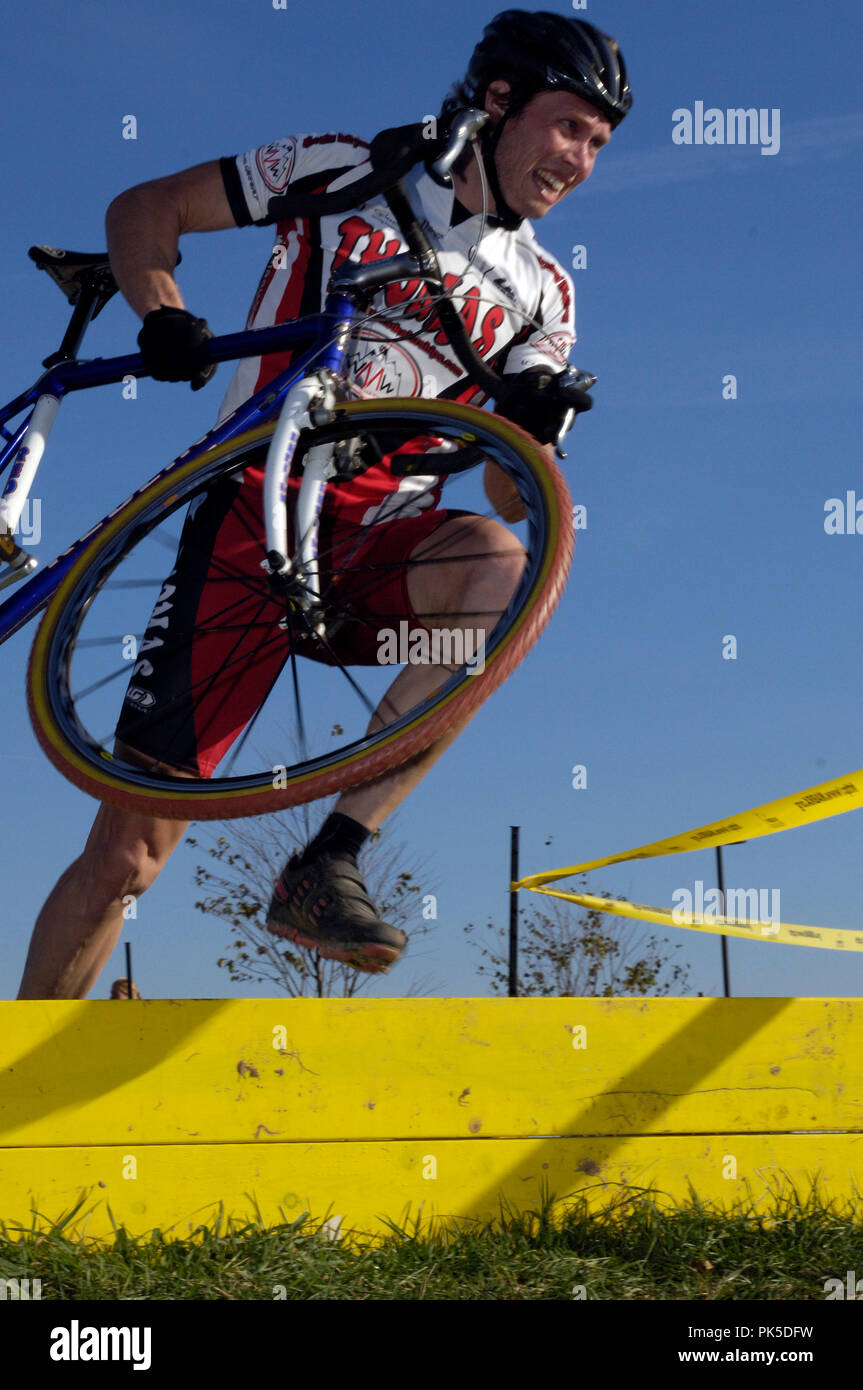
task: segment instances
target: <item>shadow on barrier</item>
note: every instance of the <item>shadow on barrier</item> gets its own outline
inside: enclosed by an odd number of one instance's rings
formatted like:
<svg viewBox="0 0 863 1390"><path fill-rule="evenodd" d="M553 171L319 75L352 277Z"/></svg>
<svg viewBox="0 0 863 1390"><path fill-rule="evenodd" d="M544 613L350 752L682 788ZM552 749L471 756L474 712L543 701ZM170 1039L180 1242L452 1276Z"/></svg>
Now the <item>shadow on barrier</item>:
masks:
<svg viewBox="0 0 863 1390"><path fill-rule="evenodd" d="M5 1063L0 1084L0 1148L5 1135L19 1126L83 1107L89 1102L112 1093L136 1078L144 1077L184 1043L193 1041L196 1035L231 1004L229 1000L198 1000L190 1001L136 1001L126 1007L114 1001L63 1001L70 1014L64 1026ZM153 1002L162 1010L166 1003L178 1006L169 1014L170 1023L158 1032L146 1026L146 1011ZM43 1083L47 1074L57 1081L58 1073L66 1088L61 1102L55 1089L46 1094ZM17 1001L15 1008L39 1011L43 1006L39 1001ZM129 1047L130 1028L137 1032L137 1046ZM56 1001L48 1006L56 1012ZM112 1049L112 1036L118 1044Z"/></svg>
<svg viewBox="0 0 863 1390"><path fill-rule="evenodd" d="M639 1056L632 1066L580 1099L568 1120L554 1126L554 1133L536 1135L524 1122L516 1132L504 1133L500 1125L456 1135L444 1116L410 1132L362 1133L336 1111L333 1127L323 1133L303 1132L302 1123L279 1143L289 1176L291 1150L315 1144L331 1150L343 1143L345 1174L350 1172L353 1146L423 1141L423 1146L474 1145L520 1139L530 1142L530 1155L508 1166L498 1165L488 1186L447 1215L435 1204L434 1226L485 1223L499 1211L502 1190L514 1210L520 1206L514 1193L539 1192L553 1171L552 1194L558 1204L597 1191L623 1195L618 1154L627 1142L642 1135L656 1145L656 1165L661 1179L662 1136L692 1136L693 1152L714 1134L770 1135L801 1133L799 1097L824 1112L823 1095L842 1093L842 1079L826 1057L831 1051L831 1028L841 1027L841 1014L827 1007L825 1024L800 1037L800 1056L824 1057L824 1088L785 1083L773 1072L788 1059L788 1028L777 1043L776 1068L764 1066L764 1081L703 1088L704 1079L776 1022L797 1000L779 999L701 1001L692 1019L645 1053L644 1034L637 1031L639 1016L673 1001L589 1001L621 1013L618 1036L630 1028ZM236 1000L157 1001L159 1014L148 1026L149 1003L140 1001L125 1011L114 1003L68 1002L68 1018L56 1028L57 1004L51 1004L53 1032L3 1065L0 1083L0 1141L18 1126L79 1108L147 1075L172 1055L178 1056ZM717 1118L686 1129L662 1121L682 1096L709 1098L714 1092L732 1096L731 1107L717 1095ZM432 1203L419 1201L377 1212L378 1235L385 1235L391 1223L413 1223ZM787 1128L782 1129L780 1105L757 1107L757 1096L769 1102L785 1091L799 1099ZM493 1046L479 1035L461 1018L457 1039ZM536 1054L537 1089L542 1087L541 1050ZM215 1200L199 1207L200 1219L219 1206ZM862 1126L844 1123L841 1134L857 1134L863 1130ZM42 1093L46 1074L52 1077L52 1096ZM753 1116L770 1111L768 1123L753 1124ZM444 1070L438 1062L435 1078L439 1094ZM387 1175L381 1172L382 1206L386 1199ZM456 1055L469 1074L470 1054ZM269 1149L276 1139L263 1135L260 1147ZM384 1017L391 1001L364 1001L379 1004ZM487 1068L483 1075L486 1092L493 1084ZM58 1070L62 1078L62 1101L57 1096ZM362 1228L348 1218L345 1232ZM153 1107L160 1105L160 1091L154 1088ZM578 1140L568 1146L564 1156L560 1140ZM14 1007L37 1010L43 1006L30 1003ZM746 1114L746 1096L752 1096L752 1113ZM220 1142L201 1138L202 1149ZM254 1213L255 1190L246 1195ZM316 1222L330 1213L313 1211ZM536 1208L534 1196L522 1208ZM579 1000L569 1002L576 1016ZM364 1086L361 1061L356 1069ZM245 1141L249 1153L259 1146ZM369 1011L368 1028L376 1023Z"/></svg>
<svg viewBox="0 0 863 1390"><path fill-rule="evenodd" d="M643 1187L623 1188L614 1169L614 1159L624 1144L641 1135L661 1143L662 1135L692 1133L693 1147L711 1137L713 1130L685 1131L661 1128L661 1118L681 1095L698 1093L702 1079L783 1014L793 999L758 999L757 1021L736 1019L733 1006L742 1001L713 1000L711 1006L646 1056L609 1089L600 1092L574 1111L569 1125L554 1135L543 1136L546 1144L535 1147L529 1158L500 1174L467 1211L449 1214L436 1213L434 1220L461 1226L474 1221L483 1224L500 1204L501 1190L531 1183L542 1189L547 1171L559 1167L558 1145L561 1138L578 1138L580 1155L572 1170L572 1189L552 1192L556 1204L587 1195L592 1188L637 1196ZM775 1093L783 1088L771 1079L768 1084L739 1089ZM657 1074L674 1078L675 1089L657 1089ZM408 1206L399 1213L399 1223L417 1220ZM381 1213L378 1219L386 1226L393 1213ZM729 1131L719 1124L715 1132L722 1135ZM750 1129L739 1129L740 1134L759 1133ZM663 1196L661 1186L653 1190ZM470 1142L483 1143L479 1136Z"/></svg>

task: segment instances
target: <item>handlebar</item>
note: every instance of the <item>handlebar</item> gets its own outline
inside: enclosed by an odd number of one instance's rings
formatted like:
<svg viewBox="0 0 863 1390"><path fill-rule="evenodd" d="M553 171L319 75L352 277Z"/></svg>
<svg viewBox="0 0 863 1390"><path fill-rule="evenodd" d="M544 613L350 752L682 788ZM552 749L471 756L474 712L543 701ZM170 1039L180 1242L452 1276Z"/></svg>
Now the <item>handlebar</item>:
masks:
<svg viewBox="0 0 863 1390"><path fill-rule="evenodd" d="M457 123L451 128L449 142L445 151L431 166L432 173L445 182L449 183L452 168L458 161L467 143L473 141L489 120L488 113L475 109L468 109L462 113Z"/></svg>
<svg viewBox="0 0 863 1390"><path fill-rule="evenodd" d="M331 276L329 286L331 291L349 294L364 294L375 291L385 284L415 279L431 273L431 267L425 267L416 256L410 253L402 253L379 261L367 263L346 261Z"/></svg>
<svg viewBox="0 0 863 1390"><path fill-rule="evenodd" d="M574 406L580 405L582 401L584 392L591 389L596 383L598 377L580 369L576 369L570 366L565 369L557 379L557 394L562 402Z"/></svg>
<svg viewBox="0 0 863 1390"><path fill-rule="evenodd" d="M486 395L501 405L509 395L506 380L491 370L474 347L460 314L443 291L443 279L437 257L408 199L401 180L408 171L422 161L437 180L451 184L453 170L469 142L474 141L489 119L487 112L471 108L455 113L442 151L442 140L431 143L423 137L423 127L418 125L380 132L370 147L371 172L335 192L278 195L279 216L321 215L355 208L384 194L408 244L409 252L368 264L346 261L332 277L329 289L349 295L376 289L387 283L419 278L436 298L439 320L462 367ZM143 375L141 354L83 363L61 360L56 356L46 362L53 382L63 392L119 380L128 374ZM202 348L202 362L216 362L278 351L284 346L284 326L275 325L249 333L231 334L209 340ZM587 408L584 395L597 379L571 368L560 375L559 398L575 412Z"/></svg>

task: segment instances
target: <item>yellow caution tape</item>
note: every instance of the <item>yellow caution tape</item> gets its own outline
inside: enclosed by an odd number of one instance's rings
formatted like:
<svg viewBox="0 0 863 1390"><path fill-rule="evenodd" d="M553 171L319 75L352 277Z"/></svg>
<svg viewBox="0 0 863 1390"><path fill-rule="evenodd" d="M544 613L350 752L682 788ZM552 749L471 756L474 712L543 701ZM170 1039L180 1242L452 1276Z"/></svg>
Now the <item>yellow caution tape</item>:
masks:
<svg viewBox="0 0 863 1390"><path fill-rule="evenodd" d="M863 932L762 920L754 921L727 918L715 910L685 912L681 908L667 909L548 888L544 885L572 876L620 863L746 841L810 823L863 807L863 769L851 774L765 804L735 816L619 854L548 872L526 876L510 886L513 891L523 888L573 902L595 910L669 926L676 926L757 940L863 952ZM718 890L703 896L718 905Z"/></svg>
<svg viewBox="0 0 863 1390"><path fill-rule="evenodd" d="M736 936L752 940L759 940L832 949L863 951L863 932L770 921L747 922L727 918L707 910L699 917L682 911L642 905L585 894L535 887L535 892L568 900L591 909L659 924Z"/></svg>

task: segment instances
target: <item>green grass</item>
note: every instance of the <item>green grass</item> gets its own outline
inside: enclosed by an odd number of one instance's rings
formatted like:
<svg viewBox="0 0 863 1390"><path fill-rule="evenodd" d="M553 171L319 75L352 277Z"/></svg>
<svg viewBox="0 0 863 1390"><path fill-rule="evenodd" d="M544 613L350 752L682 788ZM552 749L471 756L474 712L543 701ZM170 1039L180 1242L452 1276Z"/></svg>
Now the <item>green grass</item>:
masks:
<svg viewBox="0 0 863 1390"><path fill-rule="evenodd" d="M120 1229L112 1246L70 1239L62 1229L11 1237L0 1227L0 1278L41 1278L43 1300L272 1300L281 1285L288 1300L572 1300L574 1286L584 1286L588 1300L824 1300L824 1281L860 1267L862 1228L859 1213L830 1211L814 1199L788 1202L768 1219L716 1213L697 1203L669 1213L645 1197L622 1213L588 1214L584 1207L573 1207L562 1222L553 1225L547 1209L523 1214L503 1213L497 1226L467 1227L436 1237L393 1228L383 1244L350 1247L325 1237L305 1219L265 1232L251 1225L222 1234L203 1227L192 1241L166 1240L159 1234L135 1241Z"/></svg>

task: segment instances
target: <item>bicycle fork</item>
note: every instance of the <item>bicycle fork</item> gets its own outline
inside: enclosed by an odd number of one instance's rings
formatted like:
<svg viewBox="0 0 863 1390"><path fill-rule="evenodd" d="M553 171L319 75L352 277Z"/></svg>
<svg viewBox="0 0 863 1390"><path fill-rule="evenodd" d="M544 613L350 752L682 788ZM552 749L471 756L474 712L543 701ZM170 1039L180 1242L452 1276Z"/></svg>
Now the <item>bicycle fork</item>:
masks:
<svg viewBox="0 0 863 1390"><path fill-rule="evenodd" d="M297 496L291 546L288 536L288 482L301 430L310 424L318 411L331 412L336 399L334 374L327 369L302 378L288 393L268 450L264 487L264 514L267 554L262 566L269 576L271 587L319 638L325 635L318 563L318 541L320 518L327 482L335 476L332 445L313 446L305 455L303 474ZM282 629L290 626L287 614L280 622Z"/></svg>
<svg viewBox="0 0 863 1390"><path fill-rule="evenodd" d="M46 393L37 399L25 428L18 438L12 468L0 501L0 561L5 561L5 567L0 574L0 591L29 575L37 566L38 560L15 541L14 533L18 525L59 408L60 398Z"/></svg>

